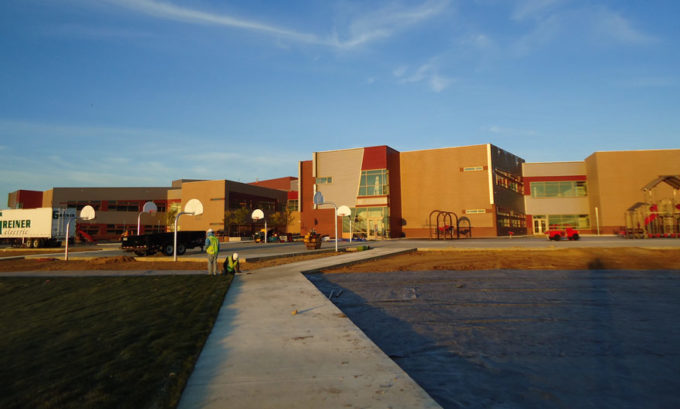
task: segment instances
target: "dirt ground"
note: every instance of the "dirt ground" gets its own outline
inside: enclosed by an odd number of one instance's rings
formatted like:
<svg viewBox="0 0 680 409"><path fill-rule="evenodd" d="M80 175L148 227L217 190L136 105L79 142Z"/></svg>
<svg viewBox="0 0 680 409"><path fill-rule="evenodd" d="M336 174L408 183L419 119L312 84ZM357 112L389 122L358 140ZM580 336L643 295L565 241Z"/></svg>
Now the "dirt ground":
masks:
<svg viewBox="0 0 680 409"><path fill-rule="evenodd" d="M0 272L39 271L76 271L99 270L131 271L138 270L204 270L208 267L206 262L168 261L137 261L134 257L126 256L119 256L115 257L101 257L88 260L73 260L65 261L61 258L49 258L10 260L0 260ZM322 253L289 257L253 262L242 262L241 271L248 271L267 267L334 255L334 253Z"/></svg>
<svg viewBox="0 0 680 409"><path fill-rule="evenodd" d="M485 270L508 269L531 270L591 270L614 269L643 270L680 270L680 249L607 248L572 248L570 249L540 249L456 250L415 252L324 271L330 273L412 271L451 270Z"/></svg>
<svg viewBox="0 0 680 409"><path fill-rule="evenodd" d="M0 250L0 257L28 256L29 255L51 253L63 253L65 249L61 248L35 249L12 248L5 248ZM100 249L96 247L73 247L69 246L69 253L84 252L95 251L99 251Z"/></svg>
<svg viewBox="0 0 680 409"><path fill-rule="evenodd" d="M577 270L610 269L647 270L680 270L680 249L604 248L580 248L578 249L508 249L498 250L460 250L416 252L329 270L329 273L451 270L485 270L508 269L531 270ZM0 272L25 271L141 270L202 270L206 268L206 262L137 261L132 256L94 258L90 260L74 260L64 261L60 258L50 258L19 260L0 260ZM333 256L334 252L296 256L256 262L244 262L241 268L245 271L317 258ZM1 252L0 256L8 256Z"/></svg>

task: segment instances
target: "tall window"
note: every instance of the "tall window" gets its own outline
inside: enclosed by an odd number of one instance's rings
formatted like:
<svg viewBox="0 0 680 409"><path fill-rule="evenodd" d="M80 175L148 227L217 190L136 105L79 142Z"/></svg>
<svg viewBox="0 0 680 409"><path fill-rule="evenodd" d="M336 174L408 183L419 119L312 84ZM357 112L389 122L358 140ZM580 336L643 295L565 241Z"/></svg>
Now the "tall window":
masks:
<svg viewBox="0 0 680 409"><path fill-rule="evenodd" d="M531 196L536 198L559 197L583 197L587 196L587 185L585 181L547 181L545 182L531 182L530 186L531 188Z"/></svg>
<svg viewBox="0 0 680 409"><path fill-rule="evenodd" d="M370 170L362 171L358 196L377 196L389 194L389 189L388 172L385 168L381 170Z"/></svg>

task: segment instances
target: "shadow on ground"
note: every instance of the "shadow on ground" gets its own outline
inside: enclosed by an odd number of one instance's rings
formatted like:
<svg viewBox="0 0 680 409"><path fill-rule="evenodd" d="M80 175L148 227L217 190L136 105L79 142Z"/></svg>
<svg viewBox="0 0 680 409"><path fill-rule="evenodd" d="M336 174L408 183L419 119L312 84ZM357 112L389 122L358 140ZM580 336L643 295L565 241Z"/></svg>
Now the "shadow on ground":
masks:
<svg viewBox="0 0 680 409"><path fill-rule="evenodd" d="M325 295L334 292L333 302L388 355L445 408L547 408L658 408L679 407L680 369L680 332L674 318L680 311L680 273L655 271L648 272L595 270L585 271L499 271L455 272L449 271L314 275L307 276Z"/></svg>

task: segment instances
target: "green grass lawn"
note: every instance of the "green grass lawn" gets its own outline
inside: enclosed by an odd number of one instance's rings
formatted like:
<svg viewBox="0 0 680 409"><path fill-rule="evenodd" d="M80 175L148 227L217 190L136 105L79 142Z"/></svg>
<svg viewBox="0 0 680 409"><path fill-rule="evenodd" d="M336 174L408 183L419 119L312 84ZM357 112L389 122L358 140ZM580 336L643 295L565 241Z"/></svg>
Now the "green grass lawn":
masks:
<svg viewBox="0 0 680 409"><path fill-rule="evenodd" d="M230 283L232 277L188 276L156 276L158 277L8 278L0 278L0 408L175 408L202 347L211 329Z"/></svg>

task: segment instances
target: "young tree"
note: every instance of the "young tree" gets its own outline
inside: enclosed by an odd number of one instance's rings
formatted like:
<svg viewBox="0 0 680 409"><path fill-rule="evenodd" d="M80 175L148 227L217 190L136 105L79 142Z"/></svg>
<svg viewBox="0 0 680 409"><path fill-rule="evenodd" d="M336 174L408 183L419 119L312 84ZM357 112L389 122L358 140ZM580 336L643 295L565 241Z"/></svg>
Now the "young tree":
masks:
<svg viewBox="0 0 680 409"><path fill-rule="evenodd" d="M223 220L227 231L227 235L231 236L231 230L232 226L236 226L238 232L238 227L242 225L248 224L251 212L249 208L243 207L236 209L229 209L225 211L224 219Z"/></svg>

